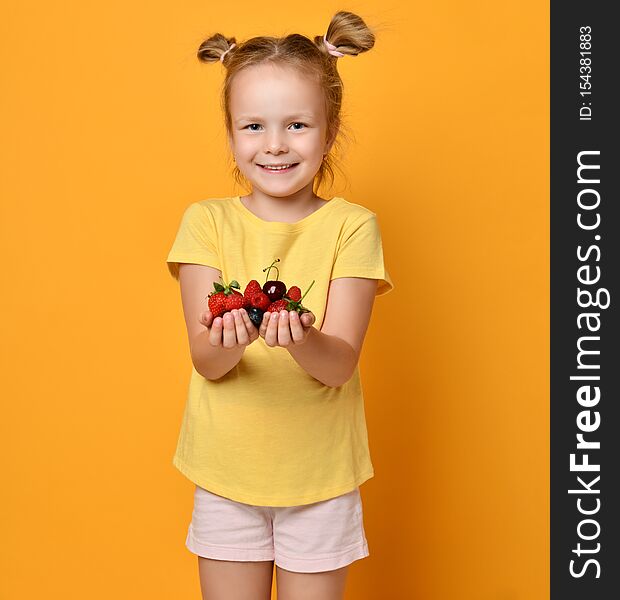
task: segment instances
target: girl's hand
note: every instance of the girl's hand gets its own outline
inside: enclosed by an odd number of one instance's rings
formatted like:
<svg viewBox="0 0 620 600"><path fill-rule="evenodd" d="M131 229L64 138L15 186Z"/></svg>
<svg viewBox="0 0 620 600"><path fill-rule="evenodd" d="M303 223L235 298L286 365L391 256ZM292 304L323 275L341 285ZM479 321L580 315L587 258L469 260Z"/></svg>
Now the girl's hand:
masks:
<svg viewBox="0 0 620 600"><path fill-rule="evenodd" d="M283 310L275 313L265 312L263 318L259 331L259 335L264 338L267 345L271 347L279 346L284 347L291 345L299 345L305 343L309 332L316 319L313 313L309 312L302 313L301 315L295 311L289 311Z"/></svg>
<svg viewBox="0 0 620 600"><path fill-rule="evenodd" d="M213 320L213 315L210 310L202 312L199 318L201 324L205 326L209 331L209 341L212 346L222 346L226 348L232 348L249 345L259 337L258 329L253 324L250 320L246 310L242 308L225 313L222 317L217 317Z"/></svg>

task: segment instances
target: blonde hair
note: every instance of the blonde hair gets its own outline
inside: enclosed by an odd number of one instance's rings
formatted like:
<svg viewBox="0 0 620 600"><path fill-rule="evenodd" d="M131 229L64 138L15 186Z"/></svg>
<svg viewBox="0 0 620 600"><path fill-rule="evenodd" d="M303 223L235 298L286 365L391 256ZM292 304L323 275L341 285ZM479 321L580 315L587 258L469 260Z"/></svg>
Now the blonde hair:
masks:
<svg viewBox="0 0 620 600"><path fill-rule="evenodd" d="M324 94L327 125L327 139L335 138L332 148L340 149L339 137L345 134L342 119L341 108L344 85L337 69L337 56L330 54L321 34L312 39L300 34L291 34L284 37L272 37L264 36L254 37L240 44L236 44L236 38L216 33L201 43L197 53L198 59L203 62L222 62L226 69L226 75L222 86L221 105L225 118L225 124L228 135L232 137L232 122L229 108L232 81L235 75L245 68L265 63L291 67L301 71L319 82ZM326 40L345 55L356 56L371 49L375 42L375 36L365 23L362 18L350 12L340 11L333 16L325 35ZM314 189L315 194L325 179L329 177L331 186L334 180L334 168L338 166L331 148L323 161L315 178ZM243 186L250 187L236 164L232 173L236 182Z"/></svg>

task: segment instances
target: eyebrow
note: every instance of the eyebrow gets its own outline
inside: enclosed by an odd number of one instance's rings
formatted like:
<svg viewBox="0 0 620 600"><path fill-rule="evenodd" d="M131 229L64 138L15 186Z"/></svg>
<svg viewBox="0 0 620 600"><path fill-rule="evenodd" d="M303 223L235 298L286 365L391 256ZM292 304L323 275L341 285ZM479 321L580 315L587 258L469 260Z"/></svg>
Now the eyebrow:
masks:
<svg viewBox="0 0 620 600"><path fill-rule="evenodd" d="M309 114L305 113L295 113L284 118L284 120L289 120L297 118L312 119L314 118L314 115ZM259 121L263 119L259 116L243 115L234 120L237 122L246 120L251 121Z"/></svg>

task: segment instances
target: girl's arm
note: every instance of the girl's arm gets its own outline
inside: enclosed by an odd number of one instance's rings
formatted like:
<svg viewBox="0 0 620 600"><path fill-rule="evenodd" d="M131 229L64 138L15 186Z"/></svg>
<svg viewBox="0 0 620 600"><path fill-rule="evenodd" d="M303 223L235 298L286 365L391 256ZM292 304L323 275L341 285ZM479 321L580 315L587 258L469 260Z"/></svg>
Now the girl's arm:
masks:
<svg viewBox="0 0 620 600"><path fill-rule="evenodd" d="M209 310L207 295L215 289L213 283L220 280L221 270L203 265L183 263L179 265L179 277L184 315L187 329L191 356L193 364L197 372L207 379L218 379L230 371L240 361L245 349L245 345L236 345L231 348L220 345L214 346L209 341L210 331L200 320L202 313Z"/></svg>
<svg viewBox="0 0 620 600"><path fill-rule="evenodd" d="M377 279L343 277L330 281L326 311L321 330L311 327L303 344L290 343L286 348L299 365L313 377L330 387L337 387L347 382L352 376L359 359L363 342L370 320L377 287Z"/></svg>

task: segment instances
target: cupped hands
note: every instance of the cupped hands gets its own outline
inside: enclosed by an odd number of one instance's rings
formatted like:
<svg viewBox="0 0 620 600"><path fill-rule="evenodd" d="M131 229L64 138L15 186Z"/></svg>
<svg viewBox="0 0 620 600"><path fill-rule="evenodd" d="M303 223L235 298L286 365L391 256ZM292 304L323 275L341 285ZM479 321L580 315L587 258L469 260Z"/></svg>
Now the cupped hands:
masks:
<svg viewBox="0 0 620 600"><path fill-rule="evenodd" d="M246 310L242 308L233 310L220 317L214 318L210 310L203 311L199 318L200 323L209 330L209 342L214 346L222 346L226 348L232 348L249 345L256 340L259 336L264 338L266 344L271 347L284 347L303 344L307 339L309 332L316 320L315 315L310 311L300 314L296 311L290 311L282 310L278 312L265 312L260 326L258 330L250 320Z"/></svg>

